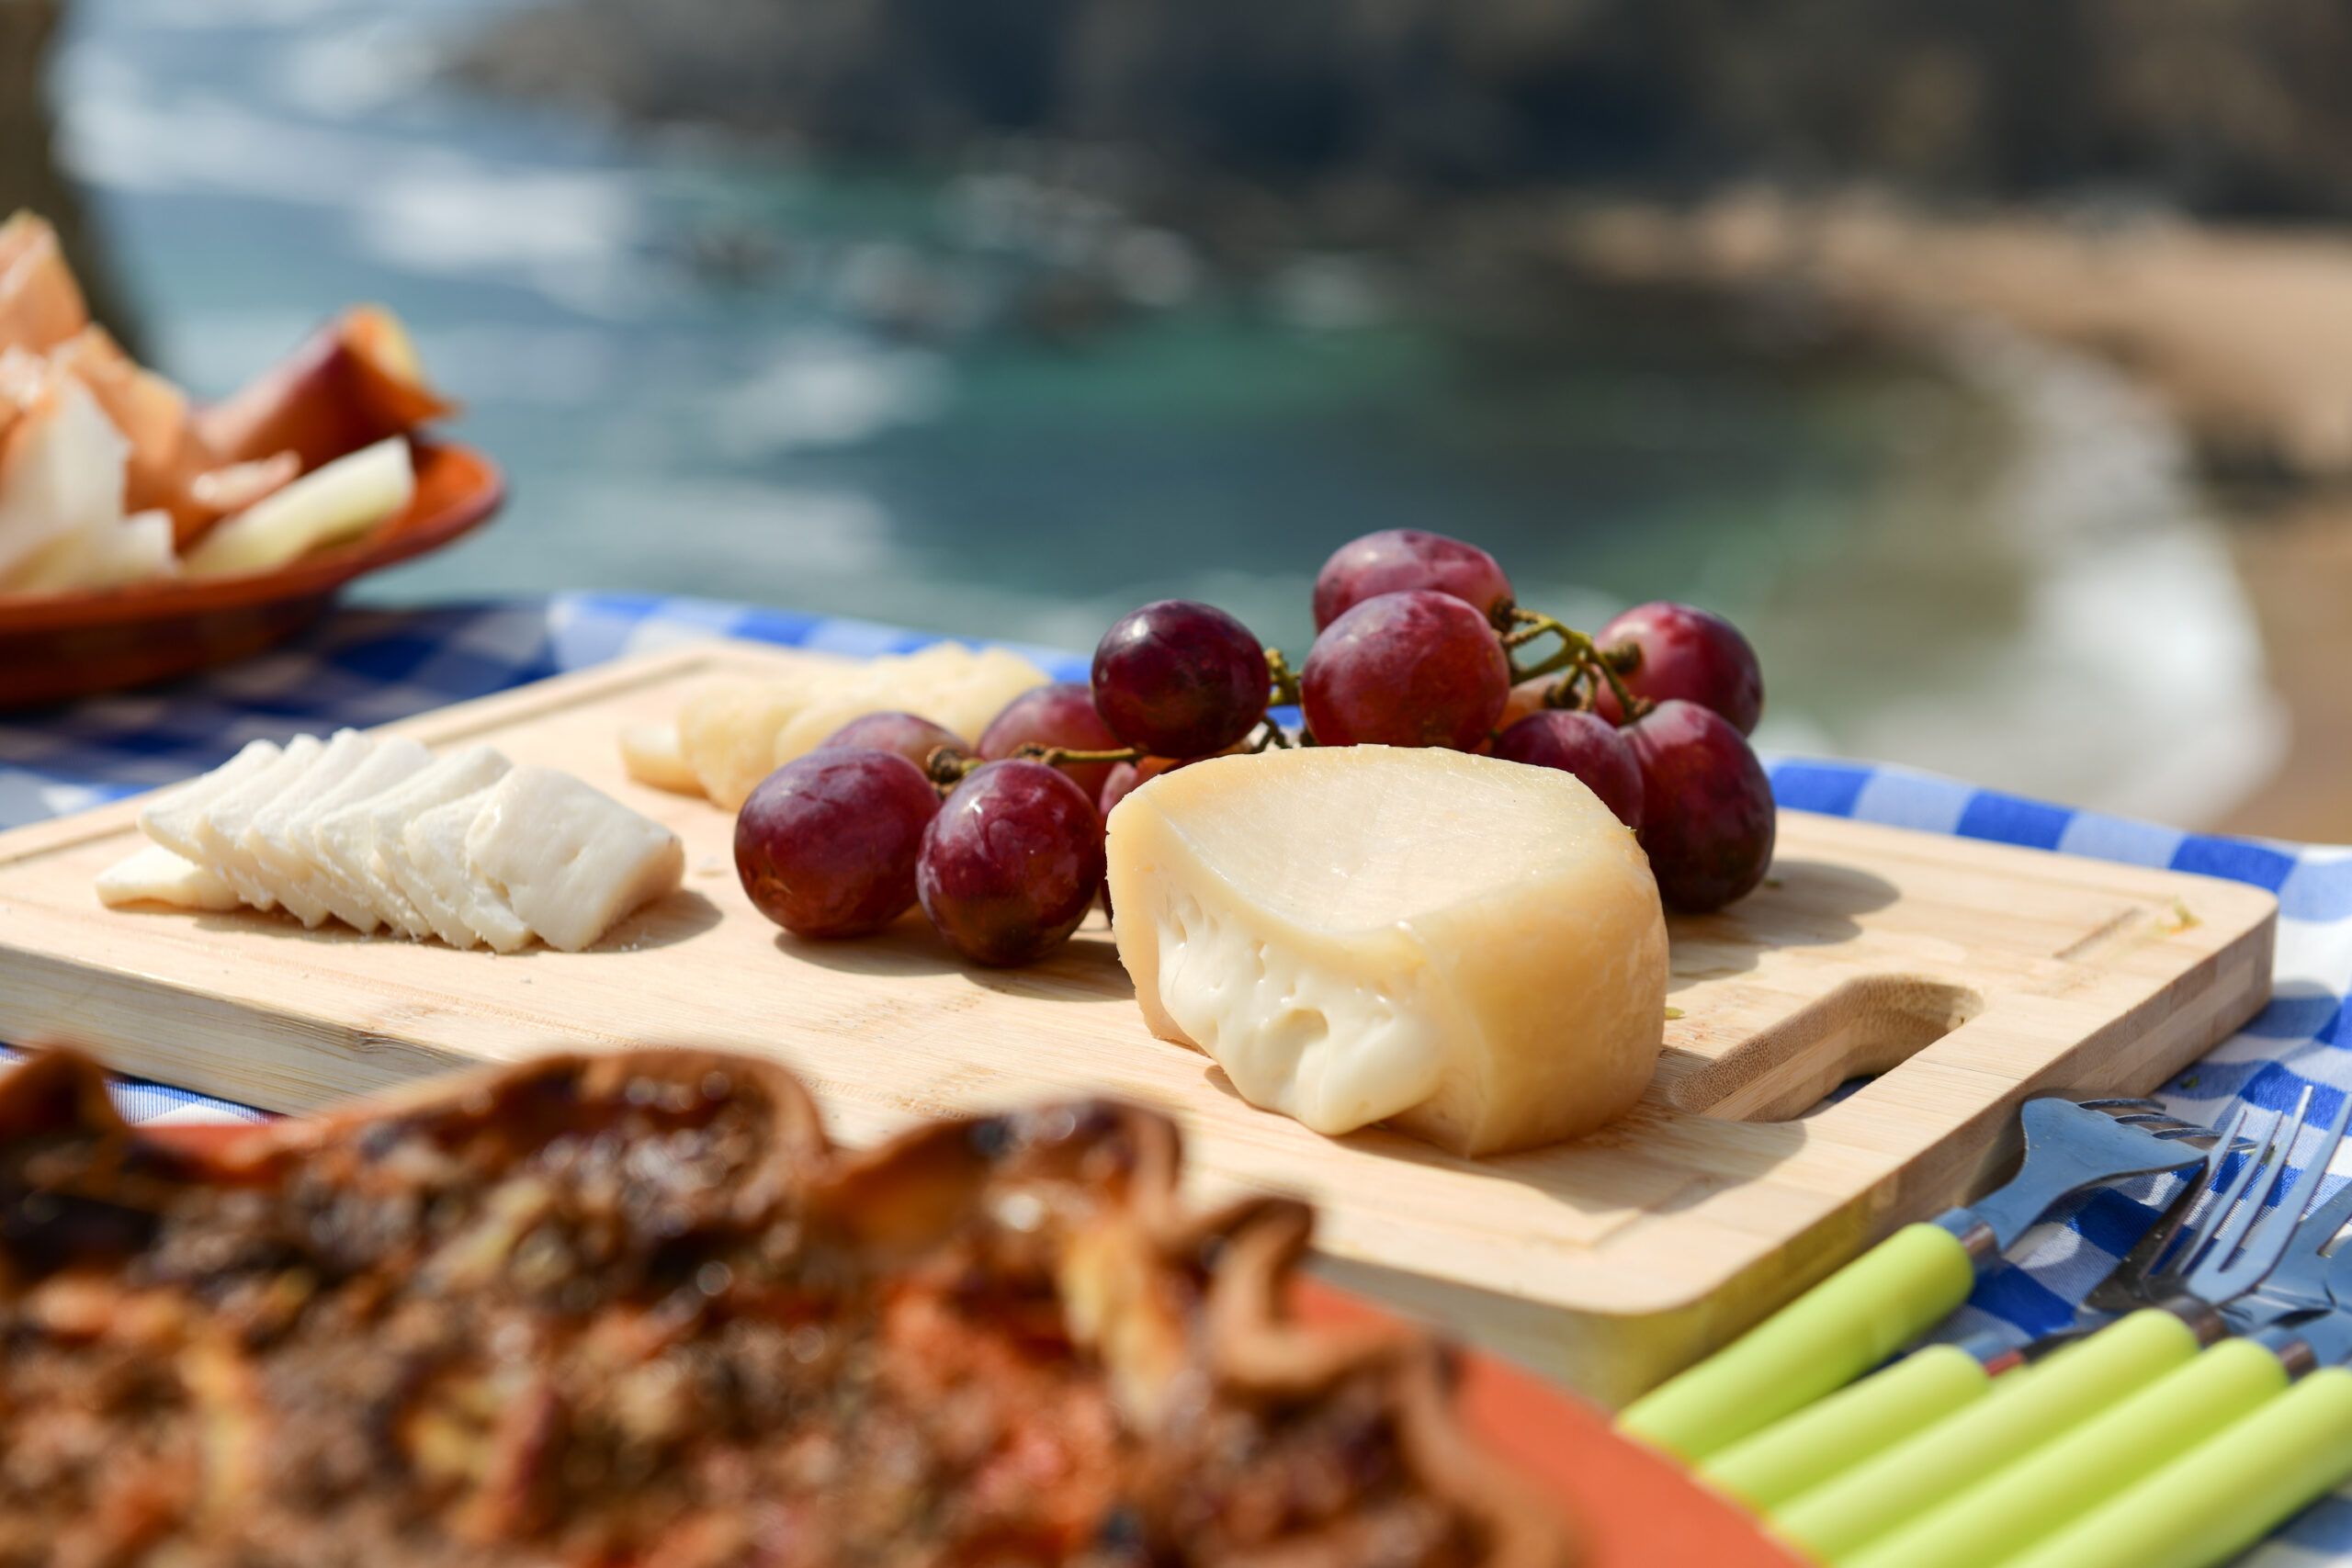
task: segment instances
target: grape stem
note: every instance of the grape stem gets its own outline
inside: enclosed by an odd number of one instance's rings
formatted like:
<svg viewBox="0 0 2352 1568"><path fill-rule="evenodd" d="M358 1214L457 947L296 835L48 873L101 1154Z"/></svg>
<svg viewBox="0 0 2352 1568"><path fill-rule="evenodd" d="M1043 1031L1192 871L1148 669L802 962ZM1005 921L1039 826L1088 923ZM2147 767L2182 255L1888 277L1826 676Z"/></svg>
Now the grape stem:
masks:
<svg viewBox="0 0 2352 1568"><path fill-rule="evenodd" d="M981 760L956 747L943 744L933 749L927 755L923 767L926 776L943 794L951 790L981 764Z"/></svg>
<svg viewBox="0 0 2352 1568"><path fill-rule="evenodd" d="M1589 637L1548 615L1515 607L1510 614L1515 628L1501 637L1506 654L1548 635L1558 637L1562 647L1543 660L1527 667L1511 660L1510 676L1514 684L1561 671L1570 671L1570 682L1579 674L1608 682L1626 723L1646 712L1651 705L1634 696L1620 678L1620 671L1638 667L1639 647L1631 644L1603 651ZM1546 705L1567 705L1558 699L1563 687L1555 687L1545 694Z"/></svg>
<svg viewBox="0 0 2352 1568"><path fill-rule="evenodd" d="M1088 750L1051 746L1034 741L1023 744L1014 754L1018 759L1040 761L1053 767L1139 761L1145 754L1138 749ZM924 768L927 777L944 793L990 761L943 745L930 751Z"/></svg>
<svg viewBox="0 0 2352 1568"><path fill-rule="evenodd" d="M1272 686L1271 706L1295 705L1300 703L1300 676L1291 667L1285 655L1279 649L1268 648L1264 650Z"/></svg>
<svg viewBox="0 0 2352 1568"><path fill-rule="evenodd" d="M1145 753L1138 748L1090 750L1061 747L1033 741L1019 746L1015 755L1023 759L1041 761L1049 766L1130 763L1138 762Z"/></svg>

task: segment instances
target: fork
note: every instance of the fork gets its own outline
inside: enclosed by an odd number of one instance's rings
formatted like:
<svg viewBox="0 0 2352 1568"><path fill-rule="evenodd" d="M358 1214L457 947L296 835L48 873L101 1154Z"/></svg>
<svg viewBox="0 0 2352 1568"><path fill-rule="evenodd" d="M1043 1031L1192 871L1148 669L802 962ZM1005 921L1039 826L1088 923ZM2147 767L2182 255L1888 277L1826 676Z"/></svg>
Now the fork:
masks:
<svg viewBox="0 0 2352 1568"><path fill-rule="evenodd" d="M2154 1470L2062 1522L1999 1568L2203 1568L2233 1556L2352 1475L2352 1373L2342 1363L2352 1357L2352 1246L2325 1261L2322 1278L2333 1310L2314 1322L2306 1313L2291 1325L2263 1330L2262 1341L2276 1352L2285 1375L2299 1377L2292 1389L2231 1420L2219 1408L2191 1409L2195 1435L2177 1444ZM2347 1219L2346 1203L2333 1200L2305 1224L2333 1233ZM2168 1391L2162 1383L2141 1397L2151 1403ZM2222 1345L2199 1359L2208 1361L2232 1347Z"/></svg>
<svg viewBox="0 0 2352 1568"><path fill-rule="evenodd" d="M1979 1534L1977 1520L1946 1506L2071 1429L2196 1361L2199 1375L2186 1392L2233 1412L2283 1385L2278 1358L2256 1345L2230 1352L2214 1371L2204 1371L2198 1351L2227 1327L2217 1308L2258 1282L2283 1253L2312 1191L2352 1119L2352 1096L2347 1096L2279 1204L2265 1214L2260 1204L2285 1170L2288 1156L2309 1122L2308 1089L2291 1117L2282 1110L2225 1188L2220 1179L2251 1112L2243 1108L2208 1153L2198 1190L2216 1192L2169 1258L2160 1247L2148 1289L2163 1304L2139 1309L2000 1380L1991 1395L1798 1496L1771 1514L1774 1530L1820 1561L1908 1565L1927 1560L1925 1515L1945 1521L1939 1540L1948 1547ZM2113 1461L2118 1487L2166 1456L2133 1444ZM1909 1556L1892 1551L1897 1530ZM1989 1561L1962 1554L1951 1562Z"/></svg>
<svg viewBox="0 0 2352 1568"><path fill-rule="evenodd" d="M2227 1142L2216 1144L2201 1179L2188 1190L2213 1196L2191 1224L2178 1200L2134 1254L2153 1266L2124 1287L2140 1300L2154 1302L2057 1352L2027 1387L2045 1405L2044 1427L2007 1453L1986 1453L1991 1462L1891 1526L1840 1541L1836 1517L1819 1527L1837 1548L1820 1553L1843 1568L1984 1568L2052 1533L2282 1390L2290 1375L2278 1347L2245 1337L2199 1350L2230 1330L2251 1331L2296 1308L2251 1297L2294 1243L2313 1259L2346 1217L2344 1206L2331 1201L2303 1224L2304 1209L2352 1121L2352 1094L2324 1129L2312 1126L2308 1089L2292 1115L2279 1111L2232 1181L2220 1186ZM2065 1370L2130 1329L2161 1350L2135 1373L2099 1392ZM2290 1180L2284 1180L2289 1156L2307 1126L2317 1134L2310 1157ZM2232 1143L2251 1118L2242 1107L2228 1129ZM2275 1207L2262 1207L2271 1188L2286 1187Z"/></svg>
<svg viewBox="0 0 2352 1568"><path fill-rule="evenodd" d="M1928 1345L1702 1461L1697 1468L1711 1485L1761 1511L1770 1511L1991 1393L1995 1380L2018 1371L2053 1345L2022 1346L2015 1335L1984 1335L1958 1344ZM2217 1145L2227 1152L2253 1149L2245 1140L2224 1141L2214 1130L2173 1115L2152 1099L2103 1099L2079 1102L2165 1142ZM2161 1225L2167 1239L2206 1178L2185 1183ZM2149 1259L2136 1251L2125 1264L2144 1273Z"/></svg>
<svg viewBox="0 0 2352 1568"><path fill-rule="evenodd" d="M1927 1332L1965 1301L1979 1271L2057 1202L2075 1192L2120 1178L2184 1168L2197 1159L2124 1117L2146 1112L2134 1102L2121 1115L2052 1096L2027 1100L2018 1111L2024 1153L2015 1175L1993 1192L1894 1232L1720 1349L1625 1406L1617 1417L1618 1429L1690 1463L1699 1463L1840 1389Z"/></svg>

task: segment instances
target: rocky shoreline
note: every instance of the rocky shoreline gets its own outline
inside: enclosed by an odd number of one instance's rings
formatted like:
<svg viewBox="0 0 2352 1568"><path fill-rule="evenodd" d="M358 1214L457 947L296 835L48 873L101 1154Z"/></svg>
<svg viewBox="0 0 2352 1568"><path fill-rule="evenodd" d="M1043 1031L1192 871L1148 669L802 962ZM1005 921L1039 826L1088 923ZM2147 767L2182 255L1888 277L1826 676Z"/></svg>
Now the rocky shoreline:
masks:
<svg viewBox="0 0 2352 1568"><path fill-rule="evenodd" d="M1796 290L1844 318L1916 339L1984 320L2111 367L2145 391L2183 433L2260 629L2263 662L2287 714L2283 756L2211 827L2239 832L2341 843L2352 838L2352 691L2342 676L2352 657L2352 237L2332 232L2222 226L2146 218L2120 223L2030 212L1931 215L1868 197L1811 203L1751 190L1691 206L1580 205L1559 219L1560 249L1593 276L1651 288L1664 281L1725 291Z"/></svg>
<svg viewBox="0 0 2352 1568"><path fill-rule="evenodd" d="M1694 204L1573 204L1555 231L1564 253L1597 276L1635 284L1668 280L1718 288L1796 288L1897 332L1957 316L1986 316L2114 364L2150 389L2190 434L2206 472L2223 482L2283 487L2352 485L2352 236L2332 231L2198 223L2158 214L2125 216L2002 209L1971 214L1926 210L1868 196L1810 201L1750 188Z"/></svg>

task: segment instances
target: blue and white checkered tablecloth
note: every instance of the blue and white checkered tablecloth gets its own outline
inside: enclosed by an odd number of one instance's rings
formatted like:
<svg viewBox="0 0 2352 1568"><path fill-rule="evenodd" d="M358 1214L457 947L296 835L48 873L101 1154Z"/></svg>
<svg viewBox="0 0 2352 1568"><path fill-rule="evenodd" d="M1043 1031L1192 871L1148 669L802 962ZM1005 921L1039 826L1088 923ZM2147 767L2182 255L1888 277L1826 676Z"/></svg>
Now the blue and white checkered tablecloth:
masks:
<svg viewBox="0 0 2352 1568"><path fill-rule="evenodd" d="M287 649L159 692L117 696L0 723L0 827L17 825L175 781L218 763L249 739L380 723L625 655L718 634L863 655L912 649L929 636L858 622L701 601L612 594L563 594L548 599L423 610L345 612ZM1854 763L1779 760L1771 772L1782 805L1871 821L2251 882L2280 898L2274 1001L2247 1027L2167 1088L2162 1096L2178 1114L2214 1124L2241 1099L2269 1111L2291 1107L2309 1085L2316 1118L2331 1115L2352 1085L2352 850L2216 838L2019 798L1907 771ZM2152 1221L2154 1184L2098 1193L2061 1222L2043 1225L1979 1285L1953 1334L2000 1325L2031 1333L2065 1325L2076 1301ZM2258 1568L2352 1562L2352 1489L2309 1510L2245 1561ZM131 1118L253 1117L257 1113L161 1085L124 1083L118 1093ZM1065 652L1023 649L1057 675L1083 679L1083 659Z"/></svg>

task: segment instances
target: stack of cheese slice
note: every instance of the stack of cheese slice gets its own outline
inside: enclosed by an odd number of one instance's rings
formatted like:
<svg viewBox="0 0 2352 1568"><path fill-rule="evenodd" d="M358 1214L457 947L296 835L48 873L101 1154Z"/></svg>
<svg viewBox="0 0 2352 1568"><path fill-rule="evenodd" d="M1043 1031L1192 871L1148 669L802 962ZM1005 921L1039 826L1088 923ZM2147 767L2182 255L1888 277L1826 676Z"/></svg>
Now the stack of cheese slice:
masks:
<svg viewBox="0 0 2352 1568"><path fill-rule="evenodd" d="M300 735L283 746L255 740L221 767L157 799L140 813L140 828L153 843L97 877L97 895L109 906L145 902L206 909L282 908L313 929L332 918L356 929L514 953L537 939L566 952L590 947L635 909L678 888L683 874L683 847L674 834L567 773L537 766L515 767L493 748L476 744L435 756L417 741L341 731L327 739Z"/></svg>

